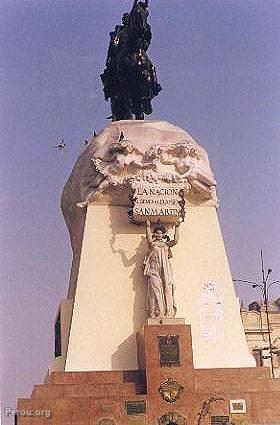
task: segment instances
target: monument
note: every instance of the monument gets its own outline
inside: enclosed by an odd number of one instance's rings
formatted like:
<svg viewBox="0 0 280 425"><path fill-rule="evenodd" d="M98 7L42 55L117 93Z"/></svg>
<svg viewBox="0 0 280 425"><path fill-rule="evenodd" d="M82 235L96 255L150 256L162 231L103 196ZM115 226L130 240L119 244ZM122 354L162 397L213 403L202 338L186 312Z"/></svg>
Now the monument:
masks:
<svg viewBox="0 0 280 425"><path fill-rule="evenodd" d="M105 98L111 100L112 122L93 138L76 162L62 195L62 210L70 234L73 258L68 297L60 303L55 326L56 335L55 356L51 363L45 385L35 386L31 399L21 399L18 403L20 411L48 407L52 413L51 424L141 425L250 424L280 424L280 413L277 407L280 397L280 383L270 379L268 371L257 368L247 346L217 214L216 182L205 150L185 130L165 121L144 120L152 111L151 101L160 91L155 68L147 54L152 35L148 20L148 3L135 0L131 12L123 15L123 25L117 25L111 35L106 67L101 77L104 87ZM31 424L30 417L19 414L18 425ZM32 417L32 424L39 424L41 419Z"/></svg>
<svg viewBox="0 0 280 425"><path fill-rule="evenodd" d="M236 299L217 217L216 183L205 150L197 144L187 132L167 122L155 121L123 120L111 123L98 135L79 158L63 193L62 206L74 249L74 260L79 259L73 267L69 298L75 298L65 366L66 370L90 370L133 369L137 367L137 353L136 334L149 316L149 324L167 320L176 323L184 321L192 326L194 363L197 368L255 366L254 360L249 353L240 317L238 300ZM96 339L105 347L96 354ZM232 350L217 350L217 345L230 346ZM118 317L118 327L113 322L112 317ZM84 221L84 225L79 221L77 226L77 217ZM94 330L94 340L89 329ZM105 302L109 295L110 303Z"/></svg>
<svg viewBox="0 0 280 425"><path fill-rule="evenodd" d="M135 0L130 14L124 13L122 21L123 25L117 25L114 31L110 33L110 43L106 63L106 67L101 77L104 87L105 100L111 99L112 119L115 120L130 119L134 116L138 119L144 119L144 114L152 114L151 100L161 91L161 85L157 82L156 69L148 57L147 52L151 42L152 35L150 26L147 21L149 13L148 10L148 0L144 2L139 2Z"/></svg>

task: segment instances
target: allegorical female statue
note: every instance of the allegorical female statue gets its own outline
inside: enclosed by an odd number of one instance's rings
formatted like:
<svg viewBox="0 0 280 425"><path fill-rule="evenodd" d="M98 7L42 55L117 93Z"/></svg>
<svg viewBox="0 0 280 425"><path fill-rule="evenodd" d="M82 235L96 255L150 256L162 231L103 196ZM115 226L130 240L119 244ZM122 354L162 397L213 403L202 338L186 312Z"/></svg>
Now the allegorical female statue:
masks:
<svg viewBox="0 0 280 425"><path fill-rule="evenodd" d="M144 274L148 279L148 284L146 306L149 316L150 317L174 317L177 309L175 304L174 295L174 284L172 268L170 262L170 258L172 257L171 248L172 247L177 244L179 235L178 226L180 225L175 225L175 230L174 239L170 240L165 228L162 224L156 224L152 234L150 222L146 221L146 236L149 250L144 261Z"/></svg>

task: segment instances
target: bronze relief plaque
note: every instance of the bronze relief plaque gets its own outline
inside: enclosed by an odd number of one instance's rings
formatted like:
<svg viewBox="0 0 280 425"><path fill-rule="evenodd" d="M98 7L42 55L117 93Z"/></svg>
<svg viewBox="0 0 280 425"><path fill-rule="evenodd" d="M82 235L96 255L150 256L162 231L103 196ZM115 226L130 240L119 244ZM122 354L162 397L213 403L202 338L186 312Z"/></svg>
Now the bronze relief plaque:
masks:
<svg viewBox="0 0 280 425"><path fill-rule="evenodd" d="M160 336L158 337L159 341L159 345L160 365L163 366L180 366L179 340L179 336L177 335L163 335L165 336Z"/></svg>
<svg viewBox="0 0 280 425"><path fill-rule="evenodd" d="M158 419L158 425L167 425L171 424L178 425L187 425L186 420L184 417L177 412L169 412L165 414Z"/></svg>
<svg viewBox="0 0 280 425"><path fill-rule="evenodd" d="M158 390L164 400L170 403L174 403L175 402L180 398L183 393L184 389L182 385L180 384L175 380L170 377L169 376L168 380L162 383L161 384Z"/></svg>

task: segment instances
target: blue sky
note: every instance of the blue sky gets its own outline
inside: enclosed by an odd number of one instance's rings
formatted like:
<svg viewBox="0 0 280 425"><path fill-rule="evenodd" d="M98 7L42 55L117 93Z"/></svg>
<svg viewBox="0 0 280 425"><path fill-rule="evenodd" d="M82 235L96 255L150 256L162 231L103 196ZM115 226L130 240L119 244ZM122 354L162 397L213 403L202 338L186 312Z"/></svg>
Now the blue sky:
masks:
<svg viewBox="0 0 280 425"><path fill-rule="evenodd" d="M104 67L110 31L120 22L122 13L130 9L132 1L117 0L2 0L0 23L0 86L1 152L0 165L1 187L1 309L3 350L1 354L3 406L15 407L15 397L29 397L33 385L42 382L51 358L53 349L53 323L59 301L66 296L71 262L71 253L69 240L60 210L60 198L63 187L83 146L83 140L106 125L106 116L110 115L109 104L104 101L99 75ZM220 201L219 216L233 276L253 280L260 278L259 251L263 247L266 264L273 269L272 280L280 279L279 246L280 73L279 38L280 4L279 0L151 0L150 15L153 37L149 55L157 66L158 76L163 90L153 103L154 112L150 119L167 120L189 131L198 142L207 149L218 184L217 188ZM259 297L252 289L237 285L237 293L246 303ZM57 151L54 147L64 137L66 144L64 151ZM272 299L280 295L279 287L274 286ZM13 424L11 419L3 418L4 424Z"/></svg>

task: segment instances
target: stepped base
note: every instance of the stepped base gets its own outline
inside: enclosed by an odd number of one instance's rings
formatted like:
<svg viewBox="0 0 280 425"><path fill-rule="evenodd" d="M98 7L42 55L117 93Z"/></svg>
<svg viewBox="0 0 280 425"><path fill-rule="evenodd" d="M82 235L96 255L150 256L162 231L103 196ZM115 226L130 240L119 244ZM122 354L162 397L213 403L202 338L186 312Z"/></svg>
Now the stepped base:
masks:
<svg viewBox="0 0 280 425"><path fill-rule="evenodd" d="M219 424L215 420L227 419L236 425L267 424L280 424L280 380L270 378L268 368L193 369L191 331L190 326L181 324L145 325L138 335L138 357L140 368L134 371L55 372L48 376L44 385L36 385L30 399L18 399L18 412L17 425L145 425L165 425L176 424L180 425ZM199 423L199 413L202 419Z"/></svg>

